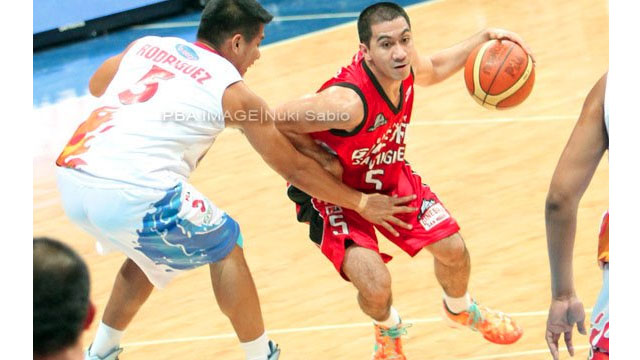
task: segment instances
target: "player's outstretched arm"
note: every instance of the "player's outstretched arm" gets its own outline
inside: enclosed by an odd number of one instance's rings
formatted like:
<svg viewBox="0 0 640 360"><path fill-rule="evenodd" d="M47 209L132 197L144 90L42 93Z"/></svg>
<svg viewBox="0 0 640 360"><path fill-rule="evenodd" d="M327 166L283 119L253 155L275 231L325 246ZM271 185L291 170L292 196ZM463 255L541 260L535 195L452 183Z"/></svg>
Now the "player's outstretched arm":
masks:
<svg viewBox="0 0 640 360"><path fill-rule="evenodd" d="M551 272L552 301L547 321L546 338L551 354L555 360L559 359L558 341L562 333L571 356L573 355L572 332L575 323L580 333L586 334L584 323L585 314L583 306L576 294L573 281L573 268L572 263L578 205L604 153L608 147L608 138L603 120L604 112L604 98L606 79L606 73L594 86L585 100L581 114L555 169L546 201L545 218L548 250Z"/></svg>
<svg viewBox="0 0 640 360"><path fill-rule="evenodd" d="M396 218L393 214L413 212L417 209L402 205L414 199L414 195L398 198L377 194L364 194L348 187L323 169L319 164L298 152L287 139L275 126L273 119L274 115L263 100L257 96L242 82L238 82L228 87L223 96L223 107L226 114L237 114L244 111L247 115L256 114L255 119L244 115L241 120L230 117L225 118L227 126L235 127L241 129L253 147L271 167L289 182L304 191L317 198L340 206L358 211L364 218L373 223L381 225L397 236L397 231L392 228L391 224L410 229L409 225Z"/></svg>
<svg viewBox="0 0 640 360"><path fill-rule="evenodd" d="M442 81L448 78L461 69L464 65L467 58L474 48L483 43L489 40L495 39L502 40L509 40L518 43L532 58L535 65L535 58L530 48L518 34L502 29L491 28L482 31L463 41L451 47L442 50L430 56L423 55L419 55L416 50L413 62L413 67L415 78L415 83L421 86L428 86Z"/></svg>
<svg viewBox="0 0 640 360"><path fill-rule="evenodd" d="M132 43L128 45L126 49L120 53L105 60L92 76L89 81L89 90L92 95L96 97L102 96L113 79L119 67L121 60L134 43L133 41Z"/></svg>

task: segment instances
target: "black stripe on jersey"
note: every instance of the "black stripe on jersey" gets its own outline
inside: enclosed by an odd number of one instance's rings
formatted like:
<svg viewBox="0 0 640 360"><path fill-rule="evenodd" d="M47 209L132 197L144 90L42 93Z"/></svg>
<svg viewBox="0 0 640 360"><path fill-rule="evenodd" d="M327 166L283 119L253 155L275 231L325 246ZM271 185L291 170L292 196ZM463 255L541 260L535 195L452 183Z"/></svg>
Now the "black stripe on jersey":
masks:
<svg viewBox="0 0 640 360"><path fill-rule="evenodd" d="M339 86L351 89L357 93L361 99L363 104L364 111L364 115L362 120L358 126L352 130L348 131L340 129L330 129L329 132L333 135L341 137L347 137L355 135L363 128L367 120L368 114L368 107L366 99L360 88L354 84L347 82L340 82L329 85L332 86Z"/></svg>
<svg viewBox="0 0 640 360"><path fill-rule="evenodd" d="M380 84L377 79L368 66L365 61L362 61L362 66L372 82L374 86L380 95L386 103L392 112L397 115L403 107L404 99L404 92L403 85L404 81L401 82L400 91L400 101L397 107L391 102L384 90Z"/></svg>

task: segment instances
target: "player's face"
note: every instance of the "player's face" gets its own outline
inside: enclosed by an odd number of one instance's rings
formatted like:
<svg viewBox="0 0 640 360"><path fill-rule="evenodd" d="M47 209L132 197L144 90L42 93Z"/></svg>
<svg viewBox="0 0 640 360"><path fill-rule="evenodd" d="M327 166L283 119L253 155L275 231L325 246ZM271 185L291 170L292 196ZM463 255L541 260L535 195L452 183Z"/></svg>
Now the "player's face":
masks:
<svg viewBox="0 0 640 360"><path fill-rule="evenodd" d="M365 51L365 54L381 74L394 80L404 80L410 75L411 67L411 61L414 55L414 48L411 31L404 17L400 16L393 20L380 23L372 26L372 36L368 47Z"/></svg>
<svg viewBox="0 0 640 360"><path fill-rule="evenodd" d="M259 48L261 41L265 38L264 31L264 24L261 24L258 34L255 38L248 42L243 38L241 42L240 55L240 59L238 68L241 75L244 75L250 66L252 66L254 62L260 58L260 52Z"/></svg>

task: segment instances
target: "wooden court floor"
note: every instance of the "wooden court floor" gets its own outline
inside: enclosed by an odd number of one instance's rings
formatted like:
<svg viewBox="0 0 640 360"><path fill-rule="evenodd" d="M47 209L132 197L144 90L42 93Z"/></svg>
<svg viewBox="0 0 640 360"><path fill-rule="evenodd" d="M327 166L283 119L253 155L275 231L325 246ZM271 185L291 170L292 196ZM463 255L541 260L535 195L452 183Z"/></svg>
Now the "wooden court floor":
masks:
<svg viewBox="0 0 640 360"><path fill-rule="evenodd" d="M431 256L425 252L412 259L384 239L380 248L395 257L389 265L393 278L394 303L405 321L414 323L404 344L409 360L549 359L544 338L546 314L550 300L549 277L544 226L544 202L551 175L576 120L587 92L608 67L608 5L606 0L441 0L409 7L416 47L425 54L447 47L488 26L502 27L520 33L537 55L536 82L532 94L523 105L509 111L489 111L477 105L466 92L461 72L438 86L416 89L412 124L409 129L407 158L443 201L461 225L472 258L471 293L481 303L516 315L526 331L521 341L511 346L490 345L475 333L450 329L438 320L441 291L433 275ZM284 181L263 163L237 131L223 133L192 177L192 183L241 223L245 239L245 252L260 294L265 321L272 338L283 347L282 359L370 359L373 335L369 319L358 308L355 289L341 279L307 237L307 228L295 222L293 207L286 198ZM213 296L206 267L177 278L166 290L155 291L126 332L122 359L242 359L242 352L226 318L219 312ZM246 82L272 106L313 91L348 61L357 49L357 34L354 22L327 31L263 48L262 57L246 75ZM92 110L85 104L82 112L56 113L57 120L70 130L63 133L59 127L43 129L51 134L34 160L34 234L63 239L88 261L92 278L92 297L101 315L123 255L97 256L92 238L73 225L63 214L53 176L53 161L74 127ZM577 291L588 309L595 302L602 276L595 262L599 219L608 206L608 160L604 158L580 204L574 264ZM575 334L576 359L586 358L587 337ZM93 339L96 323L85 335L86 346ZM564 350L561 359L570 358Z"/></svg>

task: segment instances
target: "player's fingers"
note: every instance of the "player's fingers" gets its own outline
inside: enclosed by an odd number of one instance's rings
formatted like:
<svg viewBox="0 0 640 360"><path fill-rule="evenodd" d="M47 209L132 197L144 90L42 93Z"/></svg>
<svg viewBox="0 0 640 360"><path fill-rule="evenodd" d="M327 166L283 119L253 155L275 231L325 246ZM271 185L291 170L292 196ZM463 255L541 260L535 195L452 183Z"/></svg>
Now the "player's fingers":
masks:
<svg viewBox="0 0 640 360"><path fill-rule="evenodd" d="M396 237L399 236L399 233L389 224L385 221L382 221L380 225L384 228L394 236Z"/></svg>
<svg viewBox="0 0 640 360"><path fill-rule="evenodd" d="M395 205L399 205L404 204L413 200L416 199L417 196L414 194L410 194L412 195L409 195L401 197L397 197L397 195L392 196L392 203Z"/></svg>
<svg viewBox="0 0 640 360"><path fill-rule="evenodd" d="M567 349L568 351L571 356L574 356L574 349L572 341L572 330L570 330L564 333L564 335L565 345L566 343Z"/></svg>
<svg viewBox="0 0 640 360"><path fill-rule="evenodd" d="M547 330L545 338L549 349L551 354L552 354L554 360L559 360L558 343L559 334L553 334L551 331Z"/></svg>
<svg viewBox="0 0 640 360"><path fill-rule="evenodd" d="M393 216L388 216L388 217L384 219L396 225L405 229L411 230L412 229L412 225L405 222Z"/></svg>
<svg viewBox="0 0 640 360"><path fill-rule="evenodd" d="M587 334L586 327L585 329L584 319L579 321L575 324L577 324L577 328L580 334L585 335Z"/></svg>
<svg viewBox="0 0 640 360"><path fill-rule="evenodd" d="M521 46L525 51L531 58L535 66L536 60L535 56L532 50L524 41L518 34L511 32L507 32L497 31L496 34L496 38L500 40L506 39L514 42Z"/></svg>
<svg viewBox="0 0 640 360"><path fill-rule="evenodd" d="M393 214L400 213L412 213L418 210L416 208L408 206L394 206L393 210Z"/></svg>

